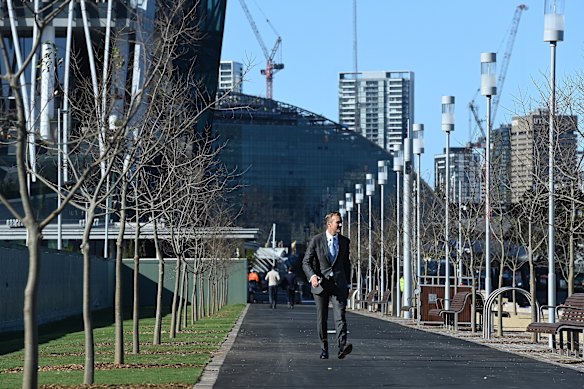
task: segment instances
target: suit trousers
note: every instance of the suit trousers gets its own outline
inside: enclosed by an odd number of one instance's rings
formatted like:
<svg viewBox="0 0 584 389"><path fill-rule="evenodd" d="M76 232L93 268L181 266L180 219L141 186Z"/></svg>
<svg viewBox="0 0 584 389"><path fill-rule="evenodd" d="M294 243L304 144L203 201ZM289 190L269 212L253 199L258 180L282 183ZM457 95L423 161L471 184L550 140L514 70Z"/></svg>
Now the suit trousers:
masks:
<svg viewBox="0 0 584 389"><path fill-rule="evenodd" d="M268 286L269 298L269 302L271 306L272 307L276 307L277 301L277 291L278 285Z"/></svg>
<svg viewBox="0 0 584 389"><path fill-rule="evenodd" d="M317 329L322 349L328 350L327 324L328 320L328 310L329 300L332 304L333 314L337 340L337 346L341 349L345 346L347 339L346 310L347 298L346 294L339 297L338 294L333 294L325 290L320 295L314 294L314 299L316 307L317 317Z"/></svg>

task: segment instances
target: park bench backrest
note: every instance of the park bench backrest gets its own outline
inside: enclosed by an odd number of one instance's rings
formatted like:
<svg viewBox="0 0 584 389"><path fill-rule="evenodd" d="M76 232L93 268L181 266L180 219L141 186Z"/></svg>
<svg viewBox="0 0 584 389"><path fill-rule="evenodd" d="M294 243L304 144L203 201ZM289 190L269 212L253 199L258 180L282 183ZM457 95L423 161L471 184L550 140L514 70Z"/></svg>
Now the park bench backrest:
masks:
<svg viewBox="0 0 584 389"><path fill-rule="evenodd" d="M389 302L391 295L391 290L386 290L383 294L379 302L385 303Z"/></svg>
<svg viewBox="0 0 584 389"><path fill-rule="evenodd" d="M376 291L372 290L374 291L369 292L366 296L364 300L360 300L358 301L370 303L373 302L374 299L376 294Z"/></svg>
<svg viewBox="0 0 584 389"><path fill-rule="evenodd" d="M461 312L464 308L468 299L470 298L471 294L471 292L459 292L455 294L454 293L450 306L449 311L457 312Z"/></svg>
<svg viewBox="0 0 584 389"><path fill-rule="evenodd" d="M584 322L584 293L574 293L566 299L566 300L561 306L561 315L560 322L575 323L582 325Z"/></svg>

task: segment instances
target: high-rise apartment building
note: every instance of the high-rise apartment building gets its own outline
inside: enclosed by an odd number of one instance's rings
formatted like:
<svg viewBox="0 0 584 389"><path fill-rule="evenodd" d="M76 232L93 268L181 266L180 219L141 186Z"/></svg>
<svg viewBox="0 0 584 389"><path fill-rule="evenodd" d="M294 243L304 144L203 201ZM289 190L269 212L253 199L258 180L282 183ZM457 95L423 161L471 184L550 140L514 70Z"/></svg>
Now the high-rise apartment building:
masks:
<svg viewBox="0 0 584 389"><path fill-rule="evenodd" d="M513 116L511 131L510 182L512 202L519 202L526 192L530 190L546 190L548 182L549 111L545 109L539 109L526 116ZM572 115L559 115L555 117L556 139L557 145L555 155L555 172L554 177L557 189L567 184L577 167L576 161L577 155L577 117Z"/></svg>
<svg viewBox="0 0 584 389"><path fill-rule="evenodd" d="M243 66L241 63L233 61L221 61L219 69L219 77L218 94L221 95L230 92L243 93L242 85L243 77Z"/></svg>
<svg viewBox="0 0 584 389"><path fill-rule="evenodd" d="M365 71L357 74L350 72L339 73L339 122L350 130L355 131L386 150L392 150L394 144L402 144L407 130L408 123L413 124L414 114L414 73L410 71Z"/></svg>
<svg viewBox="0 0 584 389"><path fill-rule="evenodd" d="M480 203L483 191L483 181L482 166L479 154L471 148L465 147L450 147L450 170L449 174L451 191L450 196L451 201L455 203L460 202L464 204L473 203ZM435 189L439 191L444 191L446 181L446 149L443 154L434 156L434 162L435 172L434 176L435 180L434 185Z"/></svg>

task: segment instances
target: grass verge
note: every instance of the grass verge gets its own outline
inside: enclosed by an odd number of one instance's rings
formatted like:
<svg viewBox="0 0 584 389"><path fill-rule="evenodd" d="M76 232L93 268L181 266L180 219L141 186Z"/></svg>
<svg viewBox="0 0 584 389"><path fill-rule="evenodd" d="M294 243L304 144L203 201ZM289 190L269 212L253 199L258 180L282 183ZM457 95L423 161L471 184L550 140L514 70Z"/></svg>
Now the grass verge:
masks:
<svg viewBox="0 0 584 389"><path fill-rule="evenodd" d="M178 332L174 339L169 339L170 315L165 315L163 319L162 345L152 345L154 326L154 320L151 309L145 309L140 322L140 354L132 354L132 320L124 320L125 365L119 366L114 365L114 327L111 321L112 311L97 312L94 316L95 324L94 334L95 344L95 386L82 386L84 369L84 335L78 317L65 320L56 325L54 324L39 328L39 387L44 388L103 388L107 387L130 388L171 388L191 387L199 378L213 354L221 345L239 317L244 307L242 304L225 306L216 314L211 317L202 319ZM0 335L0 389L21 388L23 360L24 355L22 333L13 333Z"/></svg>

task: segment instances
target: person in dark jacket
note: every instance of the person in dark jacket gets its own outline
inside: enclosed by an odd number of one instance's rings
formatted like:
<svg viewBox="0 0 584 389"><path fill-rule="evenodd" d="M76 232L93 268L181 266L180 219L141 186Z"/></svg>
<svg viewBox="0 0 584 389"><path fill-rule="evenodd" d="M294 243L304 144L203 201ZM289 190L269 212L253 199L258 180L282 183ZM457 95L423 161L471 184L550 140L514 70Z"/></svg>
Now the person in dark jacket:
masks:
<svg viewBox="0 0 584 389"><path fill-rule="evenodd" d="M329 359L328 349L327 328L328 310L329 300L332 304L336 329L338 352L338 358L343 360L352 350L352 345L347 342L347 327L345 315L351 272L351 266L349 252L349 239L341 234L342 219L338 210L325 215L326 230L311 239L303 259L303 269L310 283L315 302L317 315L317 328L321 346L320 359Z"/></svg>
<svg viewBox="0 0 584 389"><path fill-rule="evenodd" d="M285 289L287 293L287 297L288 307L292 309L294 308L295 298L296 286L297 282L295 273L291 270L293 269L289 267L287 273L283 276L283 280L281 286Z"/></svg>

